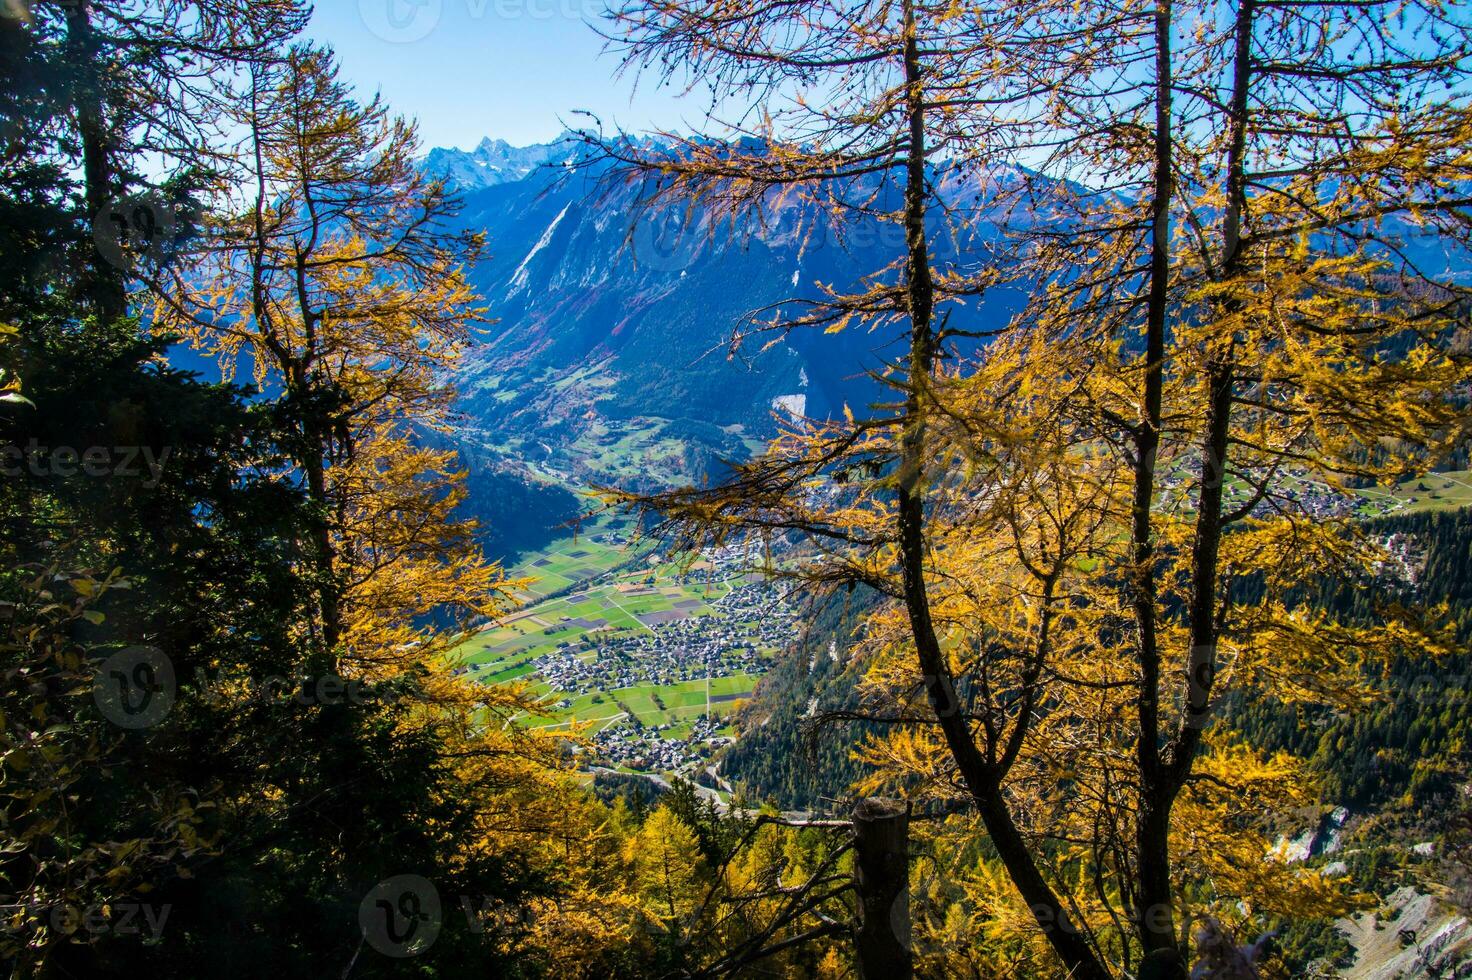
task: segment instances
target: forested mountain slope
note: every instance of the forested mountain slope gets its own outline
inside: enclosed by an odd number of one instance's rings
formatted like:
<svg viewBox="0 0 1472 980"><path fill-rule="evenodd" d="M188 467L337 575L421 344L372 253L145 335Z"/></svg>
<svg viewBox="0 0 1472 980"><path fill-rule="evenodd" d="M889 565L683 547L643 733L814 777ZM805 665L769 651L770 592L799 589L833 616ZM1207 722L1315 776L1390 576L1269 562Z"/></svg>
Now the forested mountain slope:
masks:
<svg viewBox="0 0 1472 980"><path fill-rule="evenodd" d="M589 152L569 135L551 144L515 149L488 143L474 151L433 150L422 164L464 191L463 226L487 233L491 256L471 270L471 280L486 298L494 322L458 374L463 409L489 445L548 465L572 478L627 476L601 449L642 455L640 475L656 474L670 480L707 476L715 460L744 455L750 441L774 432L774 412L826 417L849 407L859 413L885 394L867 373L881 370L897 353L860 329L831 334L807 330L756 335L733 356L728 341L752 314L787 300L817 300L826 285L844 285L887 265L903 240L899 227L875 222L838 229L808 204L775 202L762 221L733 226L707 210L652 212L642 205L647 185L625 182L609 163L574 164ZM1017 293L1001 291L980 299L968 313L978 323L1000 323L1016 308ZM958 202L975 198L976 187L959 183L953 190ZM655 435L648 443L616 445L633 432ZM979 262L973 238L967 259L953 249L957 261Z"/></svg>

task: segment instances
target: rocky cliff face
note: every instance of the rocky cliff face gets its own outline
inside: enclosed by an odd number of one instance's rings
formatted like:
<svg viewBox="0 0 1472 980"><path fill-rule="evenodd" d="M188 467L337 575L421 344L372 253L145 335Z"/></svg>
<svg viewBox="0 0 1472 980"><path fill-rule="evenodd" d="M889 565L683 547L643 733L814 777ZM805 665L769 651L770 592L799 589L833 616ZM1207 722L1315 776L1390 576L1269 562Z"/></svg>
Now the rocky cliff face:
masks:
<svg viewBox="0 0 1472 980"><path fill-rule="evenodd" d="M652 212L643 205L645 187L617 179L603 166L573 166L578 144L566 138L542 146L518 148L487 140L473 151L431 151L424 165L459 186L465 197L464 224L487 233L492 257L470 271L496 322L458 376L465 413L487 443L551 456L564 469L597 465L590 439L605 446L630 431L675 422L679 440L716 456L774 431L774 414L827 416L848 407L859 414L886 394L869 376L897 354L888 337L855 329L836 334L807 331L762 334L733 353L728 343L734 331L785 300L816 300L827 285L843 288L890 265L904 248L899 227L872 220L838 230L812 208L789 201L742 225L720 222L701 209ZM960 314L978 322L1009 316L1017 294L998 292ZM942 261L977 262L976 239L988 234L983 220L968 242L942 246ZM945 192L960 199L969 188L950 184Z"/></svg>
<svg viewBox="0 0 1472 980"><path fill-rule="evenodd" d="M1472 976L1472 922L1433 897L1404 886L1387 897L1381 910L1340 921L1337 925L1356 949L1355 963L1342 974L1352 980L1409 980L1413 978L1462 978Z"/></svg>

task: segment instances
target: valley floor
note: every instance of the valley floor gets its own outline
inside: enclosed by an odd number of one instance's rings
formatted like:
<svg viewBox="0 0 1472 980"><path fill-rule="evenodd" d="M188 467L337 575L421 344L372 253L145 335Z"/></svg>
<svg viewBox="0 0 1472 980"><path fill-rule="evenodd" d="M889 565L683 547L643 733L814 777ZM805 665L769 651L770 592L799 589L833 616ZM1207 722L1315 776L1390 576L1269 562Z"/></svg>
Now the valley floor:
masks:
<svg viewBox="0 0 1472 980"><path fill-rule="evenodd" d="M636 536L627 520L605 516L518 563L509 573L516 579L531 579L522 586L523 605L506 618L468 637L458 648L462 670L487 683L522 682L538 696L546 714L521 717L517 722L541 729L585 725L595 750L586 763L628 772L692 774L704 768L715 749L734 736L728 719L750 694L772 658L796 634L795 615L778 586L748 574L752 556L736 551L711 552L694 560L668 561Z"/></svg>

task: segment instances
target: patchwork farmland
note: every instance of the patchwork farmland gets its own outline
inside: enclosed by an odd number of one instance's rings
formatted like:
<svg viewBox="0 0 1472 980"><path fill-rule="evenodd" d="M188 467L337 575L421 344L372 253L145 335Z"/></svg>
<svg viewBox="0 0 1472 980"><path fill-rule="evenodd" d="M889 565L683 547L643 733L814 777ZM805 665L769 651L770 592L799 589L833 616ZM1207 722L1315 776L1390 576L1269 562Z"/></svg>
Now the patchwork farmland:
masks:
<svg viewBox="0 0 1472 980"><path fill-rule="evenodd" d="M586 723L599 750L598 763L638 771L677 771L695 766L731 733L726 721L750 694L772 655L791 638L794 616L777 587L746 575L744 554L711 554L693 562L672 563L632 537L628 526L606 517L509 570L513 578L533 578L518 590L523 605L494 624L466 638L457 649L460 668L484 683L521 682L537 695L546 712L517 720L531 727L554 728Z"/></svg>

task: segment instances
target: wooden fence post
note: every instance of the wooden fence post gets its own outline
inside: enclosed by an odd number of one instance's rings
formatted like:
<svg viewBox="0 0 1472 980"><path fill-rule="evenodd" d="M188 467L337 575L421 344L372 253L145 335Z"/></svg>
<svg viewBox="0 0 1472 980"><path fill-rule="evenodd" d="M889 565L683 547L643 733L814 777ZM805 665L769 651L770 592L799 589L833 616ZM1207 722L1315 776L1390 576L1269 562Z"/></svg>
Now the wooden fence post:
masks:
<svg viewBox="0 0 1472 980"><path fill-rule="evenodd" d="M913 975L908 885L908 809L902 802L882 797L860 800L855 806L852 819L855 837L855 888L860 901L860 914L855 947L859 980L909 980Z"/></svg>

